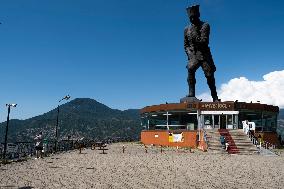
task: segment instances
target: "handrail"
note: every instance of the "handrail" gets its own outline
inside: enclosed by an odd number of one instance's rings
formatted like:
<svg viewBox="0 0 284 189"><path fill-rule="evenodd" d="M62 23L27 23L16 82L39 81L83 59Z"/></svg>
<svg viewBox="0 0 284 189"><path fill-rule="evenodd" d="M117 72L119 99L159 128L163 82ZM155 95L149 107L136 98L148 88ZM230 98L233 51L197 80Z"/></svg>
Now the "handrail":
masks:
<svg viewBox="0 0 284 189"><path fill-rule="evenodd" d="M185 125L154 125L157 127L166 127L167 126L174 127L187 126Z"/></svg>
<svg viewBox="0 0 284 189"><path fill-rule="evenodd" d="M207 151L208 149L208 144L209 142L207 136L206 130L204 130L203 128L199 131L203 132L203 137L204 145L203 143L204 146L200 148L204 151ZM201 138L199 142L203 141L202 140Z"/></svg>
<svg viewBox="0 0 284 189"><path fill-rule="evenodd" d="M248 132L248 135L251 140L253 143L254 144L257 146L259 146L261 148L269 149L269 147L273 147L271 148L274 149L276 148L276 145L269 142L263 140L263 142L260 142L257 137L255 137L252 133Z"/></svg>
<svg viewBox="0 0 284 189"><path fill-rule="evenodd" d="M207 144L208 144L208 140L206 131L203 129L200 130L203 132L203 138L206 143Z"/></svg>
<svg viewBox="0 0 284 189"><path fill-rule="evenodd" d="M277 146L269 142L265 141L262 143L264 143L264 147L265 149L269 149L269 147L272 147L272 149L275 149L276 147Z"/></svg>
<svg viewBox="0 0 284 189"><path fill-rule="evenodd" d="M252 133L248 132L247 134L253 143L254 145L258 146L259 144L258 140Z"/></svg>
<svg viewBox="0 0 284 189"><path fill-rule="evenodd" d="M6 158L9 159L22 159L28 157L33 157L35 154L35 143L32 141L23 141L21 142L15 142L11 144L17 144L17 149L13 152L8 152ZM97 140L85 140L81 141L77 140L61 140L58 142L57 149L58 147L58 152L61 152L73 150L77 148L79 143L80 144L84 144L82 145L86 147L91 147ZM100 140L107 144L119 142L128 142L135 141L137 140L133 138L121 137L116 137L116 138ZM54 142L53 140L49 140L48 144L43 148L45 148L44 153L45 156L51 154L55 152L54 147ZM3 151L4 143L0 143L0 161L2 157L3 159Z"/></svg>

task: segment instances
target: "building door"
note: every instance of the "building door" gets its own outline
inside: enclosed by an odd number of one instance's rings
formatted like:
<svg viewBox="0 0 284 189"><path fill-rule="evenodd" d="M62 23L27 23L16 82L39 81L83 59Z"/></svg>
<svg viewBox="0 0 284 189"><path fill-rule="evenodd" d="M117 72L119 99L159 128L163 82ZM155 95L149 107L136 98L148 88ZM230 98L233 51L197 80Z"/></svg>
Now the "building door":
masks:
<svg viewBox="0 0 284 189"><path fill-rule="evenodd" d="M213 120L214 118L214 128L215 128L219 129L220 127L220 115L214 115Z"/></svg>
<svg viewBox="0 0 284 189"><path fill-rule="evenodd" d="M226 115L220 115L220 129L226 129Z"/></svg>

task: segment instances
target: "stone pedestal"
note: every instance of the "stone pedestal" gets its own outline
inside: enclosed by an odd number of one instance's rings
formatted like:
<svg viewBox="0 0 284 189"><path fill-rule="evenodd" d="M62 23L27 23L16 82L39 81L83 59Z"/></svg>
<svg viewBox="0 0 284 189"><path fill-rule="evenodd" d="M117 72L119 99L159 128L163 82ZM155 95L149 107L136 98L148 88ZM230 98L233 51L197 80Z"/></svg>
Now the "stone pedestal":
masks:
<svg viewBox="0 0 284 189"><path fill-rule="evenodd" d="M185 97L180 99L180 103L184 103L193 102L202 102L200 100L195 97Z"/></svg>

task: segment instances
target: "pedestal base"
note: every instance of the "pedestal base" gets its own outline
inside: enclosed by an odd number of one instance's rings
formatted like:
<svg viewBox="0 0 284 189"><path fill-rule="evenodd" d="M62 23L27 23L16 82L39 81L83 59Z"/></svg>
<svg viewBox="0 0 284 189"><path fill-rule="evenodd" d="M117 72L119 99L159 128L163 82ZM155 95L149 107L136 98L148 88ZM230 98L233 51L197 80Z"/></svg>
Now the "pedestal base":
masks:
<svg viewBox="0 0 284 189"><path fill-rule="evenodd" d="M180 99L180 103L194 102L202 102L200 100L195 97L185 97Z"/></svg>

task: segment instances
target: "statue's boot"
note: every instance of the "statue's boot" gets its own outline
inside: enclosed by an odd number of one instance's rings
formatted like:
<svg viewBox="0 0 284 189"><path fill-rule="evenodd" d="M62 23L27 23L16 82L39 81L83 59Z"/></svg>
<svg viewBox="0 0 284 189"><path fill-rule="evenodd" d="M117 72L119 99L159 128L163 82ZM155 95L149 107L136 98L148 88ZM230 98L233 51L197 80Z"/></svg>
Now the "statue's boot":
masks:
<svg viewBox="0 0 284 189"><path fill-rule="evenodd" d="M188 80L189 92L188 97L195 97L195 82L196 84L195 73L193 72L189 72L187 82Z"/></svg>
<svg viewBox="0 0 284 189"><path fill-rule="evenodd" d="M213 75L209 77L207 77L207 82L209 87L211 91L211 97L213 98L213 102L217 102L221 100L219 99L218 98L216 88L214 75Z"/></svg>

